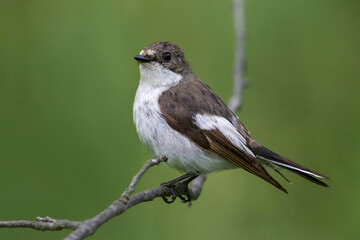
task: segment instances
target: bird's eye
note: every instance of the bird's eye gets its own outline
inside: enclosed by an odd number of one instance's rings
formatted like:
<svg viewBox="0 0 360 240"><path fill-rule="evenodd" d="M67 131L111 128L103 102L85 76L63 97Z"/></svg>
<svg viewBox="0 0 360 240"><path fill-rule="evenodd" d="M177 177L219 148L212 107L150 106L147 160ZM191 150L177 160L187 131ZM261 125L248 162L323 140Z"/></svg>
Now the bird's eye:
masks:
<svg viewBox="0 0 360 240"><path fill-rule="evenodd" d="M168 52L164 53L163 58L163 59L167 61L171 60L171 53Z"/></svg>

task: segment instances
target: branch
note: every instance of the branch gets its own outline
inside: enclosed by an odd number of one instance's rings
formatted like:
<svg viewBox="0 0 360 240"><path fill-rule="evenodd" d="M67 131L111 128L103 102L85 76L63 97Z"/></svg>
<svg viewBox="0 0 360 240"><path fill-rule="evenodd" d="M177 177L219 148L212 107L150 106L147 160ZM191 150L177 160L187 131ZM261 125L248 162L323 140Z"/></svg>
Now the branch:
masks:
<svg viewBox="0 0 360 240"><path fill-rule="evenodd" d="M90 219L86 220L73 232L69 236L64 239L68 240L83 239L88 236L94 234L97 229L106 222L116 216L120 215L128 209L128 202L129 204L131 194L134 192L136 185L147 170L151 167L167 160L167 158L163 158L159 159L152 159L146 162L137 174L133 178L129 186L121 196L118 200L114 201L109 207L96 216ZM148 199L144 200L141 198L139 202L144 201L149 201ZM157 196L155 195L151 200Z"/></svg>
<svg viewBox="0 0 360 240"><path fill-rule="evenodd" d="M234 92L229 104L229 108L234 112L241 109L242 105L242 101L243 89L245 86L243 77L244 73L245 60L244 59L244 53L245 31L245 20L243 6L243 0L234 0L233 3L234 11L234 15L236 38L235 60L234 73Z"/></svg>
<svg viewBox="0 0 360 240"><path fill-rule="evenodd" d="M152 159L146 162L137 174L133 178L128 188L124 192L119 199L115 201L106 209L99 214L92 218L82 222L66 220L58 220L48 217L45 218L37 217L35 221L27 221L23 220L15 221L0 221L0 228L31 228L44 231L47 230L55 230L70 229L75 230L69 236L64 239L71 240L83 239L95 233L98 228L106 222L115 217L120 215L128 209L140 203L154 200L156 197L171 196L172 194L170 188L163 186L157 188L149 189L131 196L131 195L135 190L136 185L147 170L156 165L167 160L165 157L160 159ZM189 190L192 200L197 200L201 193L203 184L206 179L206 175L201 175L194 180L192 185ZM180 195L184 195L188 192L184 185L179 185L179 187L175 189L176 193Z"/></svg>
<svg viewBox="0 0 360 240"><path fill-rule="evenodd" d="M0 227L5 228L33 228L33 229L45 231L46 230L57 230L68 229L72 229L74 230L80 226L81 222L76 221L64 220L56 220L52 218L48 217L42 218L37 216L36 221L18 220L20 221L0 221Z"/></svg>

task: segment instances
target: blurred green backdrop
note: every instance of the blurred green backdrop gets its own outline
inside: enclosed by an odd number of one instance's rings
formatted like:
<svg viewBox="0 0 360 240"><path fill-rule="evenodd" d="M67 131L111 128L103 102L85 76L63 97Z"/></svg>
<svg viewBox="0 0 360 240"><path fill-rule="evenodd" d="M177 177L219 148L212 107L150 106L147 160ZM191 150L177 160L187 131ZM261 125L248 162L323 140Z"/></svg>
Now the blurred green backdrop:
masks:
<svg viewBox="0 0 360 240"><path fill-rule="evenodd" d="M132 57L148 44L157 41L173 41L181 46L197 75L211 86L226 101L232 93L232 72L234 53L234 41L232 1L204 0L199 1L91 0L26 1L0 0L0 179L1 185L0 220L33 219L37 216L49 216L59 219L82 220L93 216L117 199L140 167L151 155L138 139L132 120L132 105L139 78L138 67ZM247 35L246 53L248 66L247 76L251 86L245 91L244 108L238 115L251 131L254 138L275 151L331 177L330 189L324 189L290 174L286 174L294 183L290 185L279 179L291 194L285 195L264 181L240 170L234 170L210 174L200 199L190 208L178 201L170 206L159 199L135 207L104 225L91 239L355 239L360 213L359 175L360 139L359 89L360 85L360 0L247 0L245 8ZM71 231L43 232L26 229L0 229L0 239L61 239ZM137 191L157 186L162 182L179 176L178 172L163 165L151 169L140 182Z"/></svg>

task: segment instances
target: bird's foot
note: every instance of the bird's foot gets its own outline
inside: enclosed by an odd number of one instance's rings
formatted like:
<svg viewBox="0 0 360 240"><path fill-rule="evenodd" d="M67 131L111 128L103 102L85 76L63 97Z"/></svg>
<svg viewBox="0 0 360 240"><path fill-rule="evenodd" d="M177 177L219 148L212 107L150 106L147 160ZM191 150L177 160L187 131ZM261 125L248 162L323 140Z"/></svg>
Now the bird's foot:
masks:
<svg viewBox="0 0 360 240"><path fill-rule="evenodd" d="M191 206L191 193L190 195L188 184L199 175L193 173L189 173L168 182L162 183L161 186L164 186L169 188L171 192L171 199L170 199L166 196L162 196L163 200L167 203L173 203L176 199L178 196L182 201L184 203L189 203L189 206ZM185 194L177 194L177 192L185 192Z"/></svg>

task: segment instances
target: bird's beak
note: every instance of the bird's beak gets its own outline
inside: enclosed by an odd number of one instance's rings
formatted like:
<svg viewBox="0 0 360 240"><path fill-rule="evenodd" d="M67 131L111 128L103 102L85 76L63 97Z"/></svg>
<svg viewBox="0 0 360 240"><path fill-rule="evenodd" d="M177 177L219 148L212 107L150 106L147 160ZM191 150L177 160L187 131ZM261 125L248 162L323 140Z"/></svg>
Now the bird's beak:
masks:
<svg viewBox="0 0 360 240"><path fill-rule="evenodd" d="M134 59L140 63L147 62L153 61L152 60L142 55L137 55L133 57L135 58Z"/></svg>

